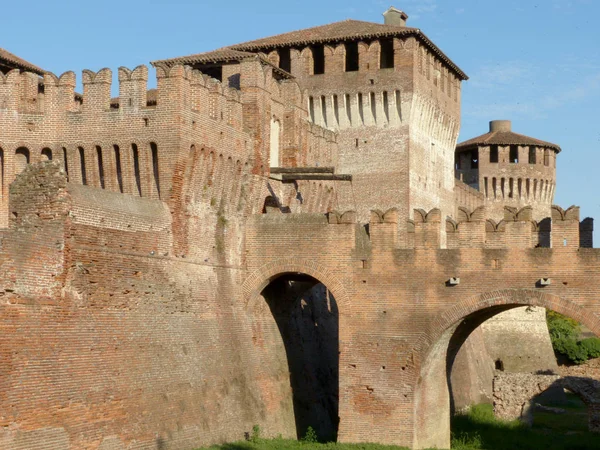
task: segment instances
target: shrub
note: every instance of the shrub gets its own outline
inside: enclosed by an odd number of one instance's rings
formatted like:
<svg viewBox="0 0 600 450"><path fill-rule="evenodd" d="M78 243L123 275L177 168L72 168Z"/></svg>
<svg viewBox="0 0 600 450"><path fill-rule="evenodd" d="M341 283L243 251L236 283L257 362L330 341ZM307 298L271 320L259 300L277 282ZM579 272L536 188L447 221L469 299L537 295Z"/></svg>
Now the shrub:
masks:
<svg viewBox="0 0 600 450"><path fill-rule="evenodd" d="M306 443L317 443L318 441L318 437L314 429L310 426L307 429L302 441Z"/></svg>

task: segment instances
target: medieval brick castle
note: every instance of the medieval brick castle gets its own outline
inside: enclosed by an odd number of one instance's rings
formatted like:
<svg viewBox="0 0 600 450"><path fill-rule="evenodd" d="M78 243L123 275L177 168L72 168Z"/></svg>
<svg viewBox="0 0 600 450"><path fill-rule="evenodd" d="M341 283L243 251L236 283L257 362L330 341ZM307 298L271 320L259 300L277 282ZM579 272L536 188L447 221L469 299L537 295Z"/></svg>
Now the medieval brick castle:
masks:
<svg viewBox="0 0 600 450"><path fill-rule="evenodd" d="M491 121L489 133L456 145L460 124L461 83L468 78L421 30L406 26L407 14L390 7L382 24L349 20L234 45L210 52L154 62L158 88L147 89L148 68L118 70L119 97L111 98L111 70L83 71L83 93L75 93L76 77L71 71L57 77L0 48L0 449L189 449L214 442L239 440L257 423L266 435L302 436L309 425L323 438L349 442L374 441L418 448L448 448L451 401L457 406L487 399L494 369L521 372L555 366L541 306L566 314L600 334L600 252L592 248L592 220L580 221L578 208L553 207L557 145L514 133L508 121ZM527 336L529 347L515 346Z"/></svg>

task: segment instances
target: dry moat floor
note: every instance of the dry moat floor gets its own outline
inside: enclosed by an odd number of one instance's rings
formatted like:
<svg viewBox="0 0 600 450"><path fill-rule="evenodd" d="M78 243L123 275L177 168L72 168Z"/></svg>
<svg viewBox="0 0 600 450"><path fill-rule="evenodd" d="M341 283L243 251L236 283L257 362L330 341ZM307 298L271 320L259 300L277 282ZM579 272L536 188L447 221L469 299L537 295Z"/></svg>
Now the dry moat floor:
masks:
<svg viewBox="0 0 600 450"><path fill-rule="evenodd" d="M477 405L467 414L454 417L452 423L452 449L463 450L479 449L484 450L600 450L600 435L587 432L587 413L585 405L575 396L571 396L567 405L560 405L567 413L559 414L536 411L532 428L526 427L517 421L505 422L495 419L491 405ZM348 444L320 443L274 439L262 439L255 435L253 440L208 447L213 450L282 450L293 449L380 450L398 450L402 447L373 444Z"/></svg>

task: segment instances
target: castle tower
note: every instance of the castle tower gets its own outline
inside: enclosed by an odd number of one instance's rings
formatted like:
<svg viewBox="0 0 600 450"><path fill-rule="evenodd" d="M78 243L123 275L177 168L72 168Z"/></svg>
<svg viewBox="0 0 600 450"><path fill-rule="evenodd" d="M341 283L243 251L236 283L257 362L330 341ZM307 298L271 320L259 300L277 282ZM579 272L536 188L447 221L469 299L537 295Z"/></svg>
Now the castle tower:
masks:
<svg viewBox="0 0 600 450"><path fill-rule="evenodd" d="M347 20L238 44L211 52L154 62L169 65L176 63L188 64L234 87L239 80L237 67L245 58L256 57L275 67L277 76L294 78L303 92L307 118L311 122L338 133L339 157L335 168L336 173L352 174L352 184L345 182L337 184L337 209L357 209L360 221L367 222L370 209L398 208L400 216L399 229L405 228L414 208L431 209L440 208L444 216L453 214L455 181L453 176L454 152L460 124L460 83L468 78L421 30L406 26L407 14L393 7L384 12L384 23ZM281 159L279 166L289 167L291 162ZM282 136L280 142L289 142L287 136ZM270 167L277 167L273 157Z"/></svg>
<svg viewBox="0 0 600 450"><path fill-rule="evenodd" d="M490 122L489 132L461 143L456 148L455 177L483 193L488 216L496 220L501 220L504 215L504 206L511 206L519 209L525 206L531 206L533 210L533 220L539 220L549 217L554 195L556 175L556 156L562 150L557 145L512 132L511 122L507 120L495 120Z"/></svg>

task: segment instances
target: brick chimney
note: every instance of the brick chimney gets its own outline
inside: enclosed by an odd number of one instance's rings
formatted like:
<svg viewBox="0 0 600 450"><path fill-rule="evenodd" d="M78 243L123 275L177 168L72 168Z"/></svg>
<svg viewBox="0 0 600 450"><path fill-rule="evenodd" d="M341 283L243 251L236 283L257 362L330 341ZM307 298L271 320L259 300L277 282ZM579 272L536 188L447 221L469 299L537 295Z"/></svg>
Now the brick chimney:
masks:
<svg viewBox="0 0 600 450"><path fill-rule="evenodd" d="M402 27L406 27L406 20L408 19L408 15L402 11L391 6L387 11L383 13L384 19L384 24L389 25Z"/></svg>

